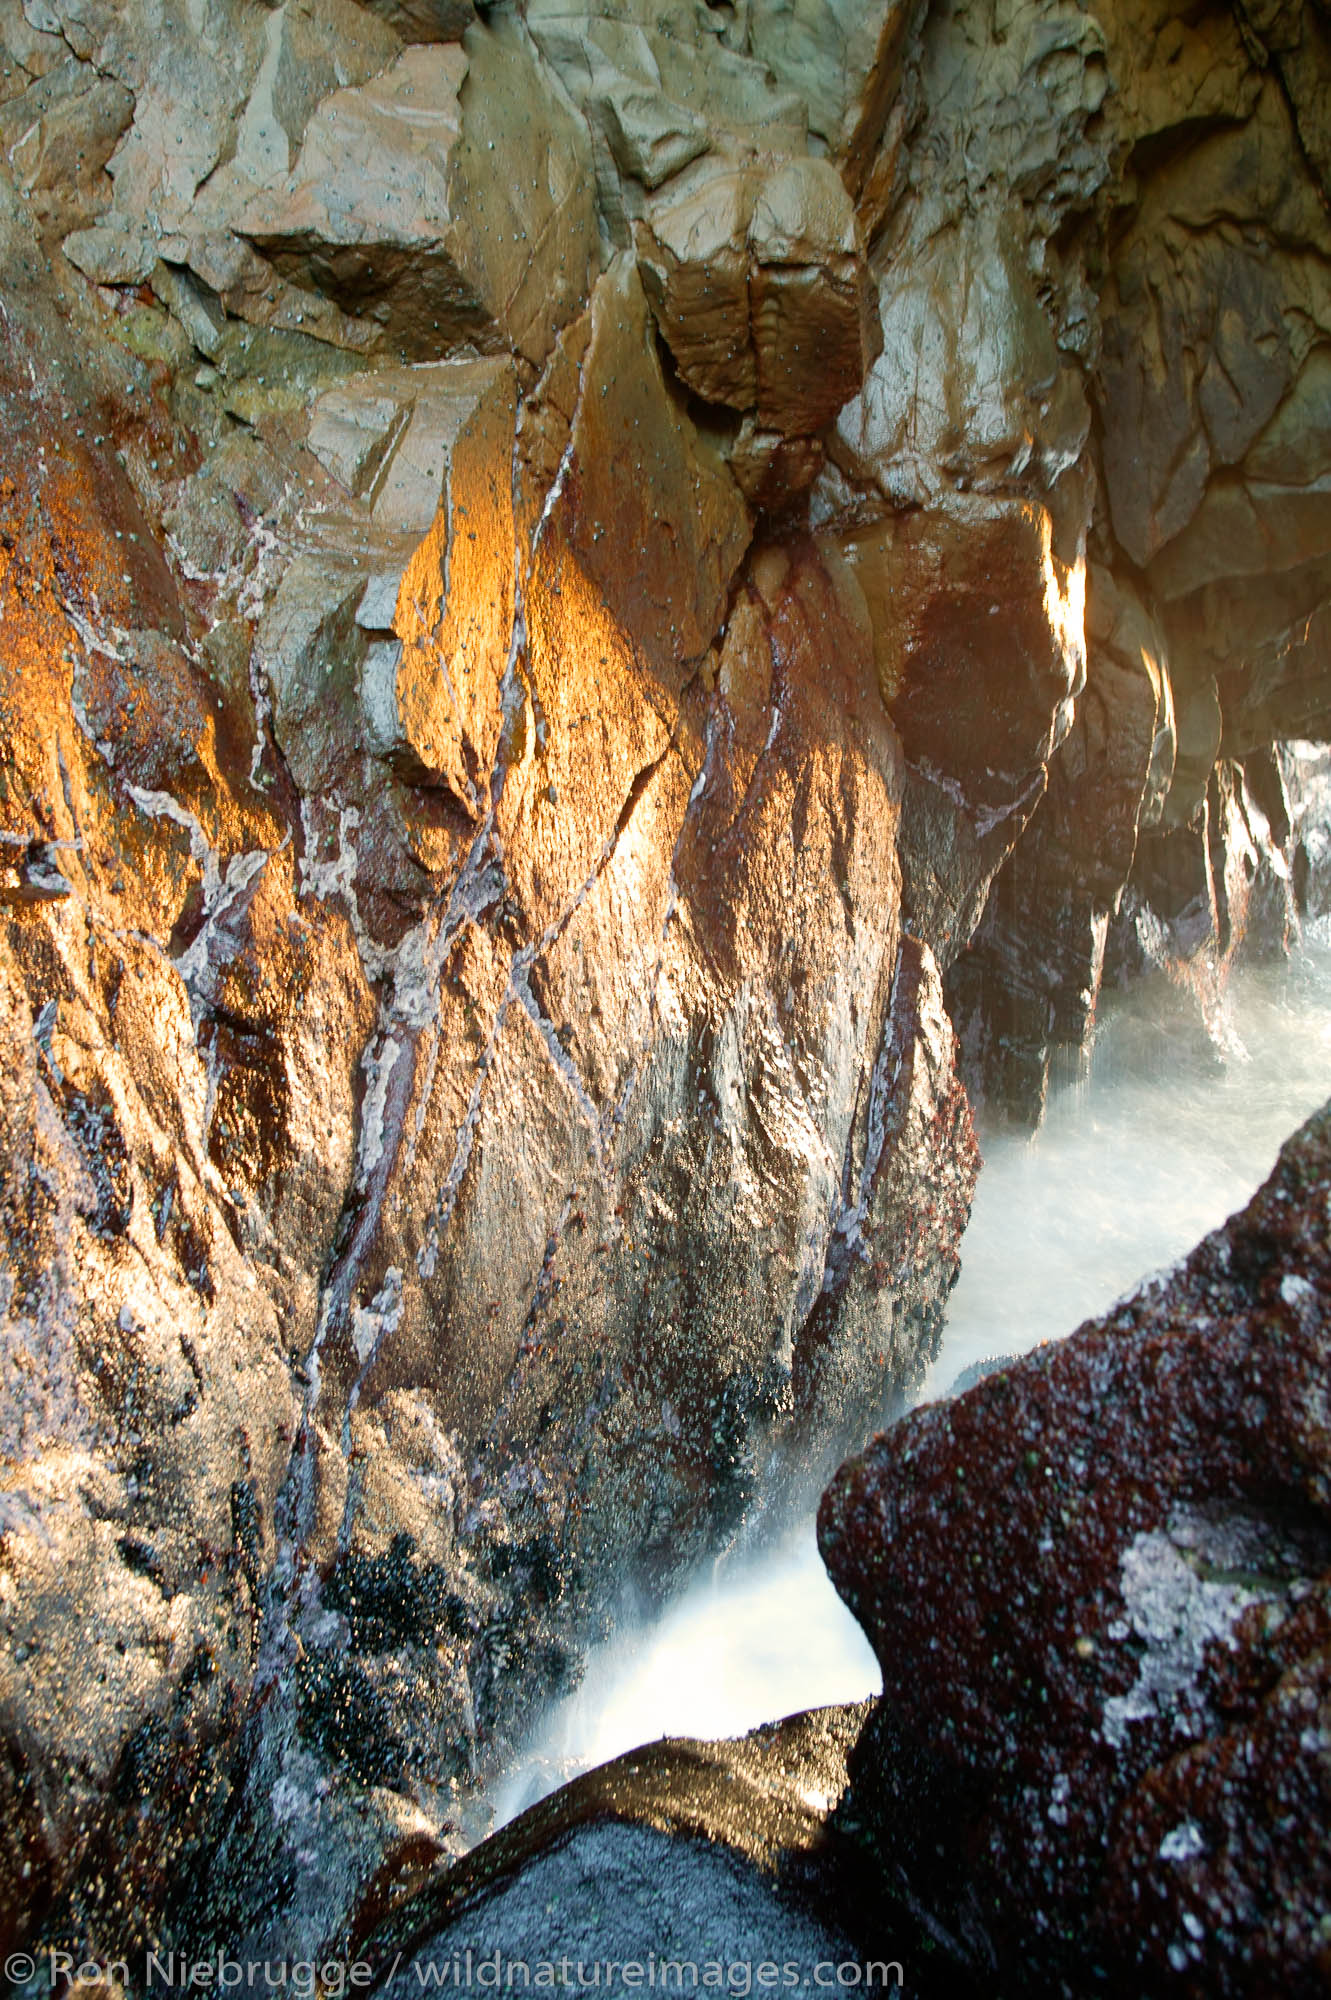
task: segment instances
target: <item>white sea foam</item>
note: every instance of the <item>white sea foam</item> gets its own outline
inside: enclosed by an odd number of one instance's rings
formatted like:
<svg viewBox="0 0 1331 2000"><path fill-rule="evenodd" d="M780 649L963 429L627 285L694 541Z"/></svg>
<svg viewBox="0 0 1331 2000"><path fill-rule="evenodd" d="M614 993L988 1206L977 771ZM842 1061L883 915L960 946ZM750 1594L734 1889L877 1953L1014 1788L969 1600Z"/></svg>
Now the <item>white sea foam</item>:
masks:
<svg viewBox="0 0 1331 2000"><path fill-rule="evenodd" d="M1244 1203L1270 1171L1282 1140L1331 1094L1331 948L1318 946L1299 952L1289 964L1236 973L1226 992L1227 1057L1218 1054L1185 997L1161 977L1105 1002L1093 1052L1084 1072L1054 1087L1043 1126L1034 1140L981 1135L984 1162L942 1347L924 1385L922 1400L946 1393L961 1373L988 1357L1023 1353L1101 1313L1150 1274L1171 1265Z"/></svg>

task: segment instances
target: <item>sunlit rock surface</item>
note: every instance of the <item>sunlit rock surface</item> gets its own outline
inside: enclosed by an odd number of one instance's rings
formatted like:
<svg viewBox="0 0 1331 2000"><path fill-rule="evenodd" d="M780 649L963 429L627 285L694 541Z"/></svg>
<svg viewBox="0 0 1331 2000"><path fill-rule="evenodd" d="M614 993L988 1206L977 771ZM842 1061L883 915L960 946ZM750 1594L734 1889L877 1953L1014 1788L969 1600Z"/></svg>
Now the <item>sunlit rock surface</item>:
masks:
<svg viewBox="0 0 1331 2000"><path fill-rule="evenodd" d="M5 986L0 1537L0 1923L114 1952L163 1935L317 1951L383 1864L462 1845L467 1784L576 1666L624 1583L657 1594L871 1422L937 1341L977 1163L953 1020L981 1088L1035 1119L1053 1046L1088 1033L1102 969L1165 959L1207 999L1235 955L1325 909L1331 821L1323 753L1286 743L1325 733L1327 266L1322 28L1313 13L926 4L577 7L572 0L284 0L0 0L0 974Z"/></svg>
<svg viewBox="0 0 1331 2000"><path fill-rule="evenodd" d="M1177 1267L1065 1342L995 1371L960 1398L916 1412L843 1468L821 1504L819 1541L834 1581L872 1639L884 1670L884 1700L852 1756L852 1791L841 1817L874 1847L886 1882L931 1916L990 1990L1239 1994L1315 1991L1325 1969L1324 1907L1331 1864L1326 1822L1331 1446L1326 1419L1331 1108L1297 1133L1253 1202Z"/></svg>
<svg viewBox="0 0 1331 2000"><path fill-rule="evenodd" d="M5 492L10 1093L7 1427L12 1434L6 1719L17 1793L6 1865L14 1934L43 1919L106 1937L194 1921L312 1947L336 1928L352 1885L402 1840L448 1844L453 1783L560 1680L624 1573L661 1590L744 1517L774 1446L854 1426L936 1338L975 1166L934 962L900 931L897 849L903 762L875 675L873 625L843 561L811 540L763 543L724 453L672 394L633 257L612 260L534 378L519 355L366 365L368 345L235 321L183 263L117 320L44 261L20 202L9 204L6 266L26 280L8 315L6 436L25 443ZM192 1772L188 1826L161 1772Z"/></svg>

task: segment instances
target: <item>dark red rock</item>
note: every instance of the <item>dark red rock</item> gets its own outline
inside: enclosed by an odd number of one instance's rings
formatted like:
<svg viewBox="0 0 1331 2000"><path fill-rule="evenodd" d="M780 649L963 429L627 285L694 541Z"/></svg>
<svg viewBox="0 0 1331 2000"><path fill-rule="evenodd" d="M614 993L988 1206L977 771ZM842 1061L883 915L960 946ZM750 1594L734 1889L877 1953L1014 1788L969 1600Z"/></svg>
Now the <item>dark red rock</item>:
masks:
<svg viewBox="0 0 1331 2000"><path fill-rule="evenodd" d="M1000 1991L1240 1995L1326 1992L1331 1950L1324 1914L1330 1889L1331 1435L1326 1391L1331 1280L1331 1106L1296 1134L1249 1208L1100 1321L984 1380L960 1400L919 1409L841 1470L820 1508L820 1545L838 1588L868 1631L884 1669L885 1701L857 1751L852 1805L892 1886L902 1882L974 1967L996 1966Z"/></svg>

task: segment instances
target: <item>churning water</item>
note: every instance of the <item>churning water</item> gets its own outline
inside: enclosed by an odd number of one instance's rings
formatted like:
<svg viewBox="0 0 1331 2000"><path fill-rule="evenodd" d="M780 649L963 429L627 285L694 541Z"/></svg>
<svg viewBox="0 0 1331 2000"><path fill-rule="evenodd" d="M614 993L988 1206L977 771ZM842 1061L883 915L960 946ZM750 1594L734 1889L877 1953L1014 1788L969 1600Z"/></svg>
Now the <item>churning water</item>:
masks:
<svg viewBox="0 0 1331 2000"><path fill-rule="evenodd" d="M1055 1083L1043 1128L1034 1139L982 1134L984 1162L942 1347L921 1391L921 1401L946 1394L961 1375L987 1359L1024 1352L1103 1311L1150 1272L1171 1263L1244 1202L1265 1177L1284 1138L1331 1094L1331 944L1306 945L1287 965L1238 972L1226 988L1220 1046L1203 1030L1195 1003L1161 975L1105 1001L1092 1055L1080 1072ZM591 1657L579 1689L549 1712L538 1739L494 1795L496 1825L582 1770L660 1735L732 1736L798 1709L864 1697L880 1688L876 1663L858 1627L837 1598L817 1557L811 1521L798 1535L754 1558L733 1557L691 1588L652 1625L626 1628Z"/></svg>
<svg viewBox="0 0 1331 2000"><path fill-rule="evenodd" d="M988 1357L1021 1353L1101 1313L1151 1272L1173 1262L1244 1203L1270 1171L1282 1141L1331 1095L1331 944L1307 945L1286 964L1238 971L1225 991L1223 1054L1203 1030L1192 998L1159 975L1106 1001L1086 1072L1052 1088L1045 1122L1034 1140L982 1139L984 1161L942 1348L924 1383L922 1401L946 1393L961 1372Z"/></svg>

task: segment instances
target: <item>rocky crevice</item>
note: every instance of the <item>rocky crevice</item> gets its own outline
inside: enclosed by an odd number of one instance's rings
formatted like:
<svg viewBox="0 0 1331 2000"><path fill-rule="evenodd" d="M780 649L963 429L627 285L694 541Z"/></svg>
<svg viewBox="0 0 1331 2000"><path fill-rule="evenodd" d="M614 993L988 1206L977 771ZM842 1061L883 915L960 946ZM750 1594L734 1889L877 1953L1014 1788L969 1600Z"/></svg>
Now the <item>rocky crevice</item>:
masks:
<svg viewBox="0 0 1331 2000"><path fill-rule="evenodd" d="M754 1512L864 1430L937 1342L978 1161L952 1023L974 1093L1037 1119L1055 1046L1089 1036L1101 981L1161 958L1206 999L1238 957L1324 911L1326 852L1325 725L1327 227L1317 131L1322 29L1290 10L866 5L679 7L643 16L429 0L134 5L0 0L0 609L4 1399L0 1657L5 1933L125 1941L192 1923L315 1951L394 1855L462 1844L467 1780L569 1675L627 1579L662 1595Z"/></svg>

